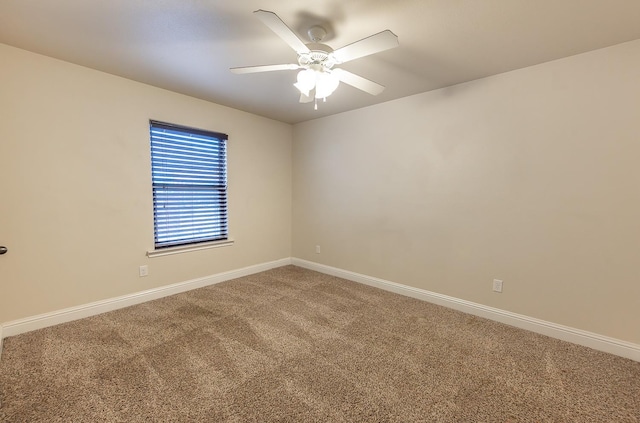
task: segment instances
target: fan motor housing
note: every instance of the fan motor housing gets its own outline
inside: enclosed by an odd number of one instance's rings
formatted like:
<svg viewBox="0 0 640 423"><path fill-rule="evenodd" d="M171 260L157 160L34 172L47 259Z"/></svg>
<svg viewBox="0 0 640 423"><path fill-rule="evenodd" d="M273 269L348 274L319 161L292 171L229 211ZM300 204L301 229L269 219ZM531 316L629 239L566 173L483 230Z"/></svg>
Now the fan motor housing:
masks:
<svg viewBox="0 0 640 423"><path fill-rule="evenodd" d="M325 68L329 69L337 63L332 54L333 50L332 48L324 44L316 43L310 43L305 45L310 49L309 53L299 54L298 61L301 66L308 66L313 64L320 65Z"/></svg>

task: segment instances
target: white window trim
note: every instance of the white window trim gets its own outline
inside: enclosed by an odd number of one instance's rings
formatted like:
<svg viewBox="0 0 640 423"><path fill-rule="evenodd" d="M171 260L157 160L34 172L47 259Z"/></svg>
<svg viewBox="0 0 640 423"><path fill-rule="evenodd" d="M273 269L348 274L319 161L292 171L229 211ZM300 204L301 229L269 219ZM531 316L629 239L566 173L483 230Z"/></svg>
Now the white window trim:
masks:
<svg viewBox="0 0 640 423"><path fill-rule="evenodd" d="M165 248L147 251L146 255L150 258L183 253L214 248L224 247L231 246L235 243L233 239L228 239L226 240L216 241L187 245L178 246L174 247L167 247Z"/></svg>

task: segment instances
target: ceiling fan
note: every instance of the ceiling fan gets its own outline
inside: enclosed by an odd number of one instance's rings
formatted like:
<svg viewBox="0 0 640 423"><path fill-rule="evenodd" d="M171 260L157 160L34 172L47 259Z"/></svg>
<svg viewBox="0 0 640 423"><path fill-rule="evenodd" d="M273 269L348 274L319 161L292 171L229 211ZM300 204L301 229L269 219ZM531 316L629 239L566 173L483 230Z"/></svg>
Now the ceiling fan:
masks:
<svg viewBox="0 0 640 423"><path fill-rule="evenodd" d="M324 100L335 91L340 82L347 84L373 95L378 95L384 90L384 86L335 66L352 60L399 46L398 37L388 29L335 50L321 42L328 32L320 26L313 26L307 31L311 42L306 44L273 12L258 9L254 14L277 35L296 51L298 58L298 63L241 67L230 68L231 72L239 74L288 70L300 70L297 76L297 82L293 84L301 92L300 103L307 103L315 100L316 110L318 98Z"/></svg>

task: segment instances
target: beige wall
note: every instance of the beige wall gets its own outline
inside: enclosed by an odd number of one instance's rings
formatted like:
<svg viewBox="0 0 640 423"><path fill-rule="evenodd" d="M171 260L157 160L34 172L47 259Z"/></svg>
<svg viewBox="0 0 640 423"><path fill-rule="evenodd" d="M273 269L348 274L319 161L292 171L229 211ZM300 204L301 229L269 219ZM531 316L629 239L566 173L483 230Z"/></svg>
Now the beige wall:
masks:
<svg viewBox="0 0 640 423"><path fill-rule="evenodd" d="M279 259L291 256L291 126L3 45L0 45L0 243L9 247L9 253L0 257L0 322L4 322ZM236 241L234 246L149 259L144 255L153 245L152 207L148 119L154 119L228 133L228 162L230 234ZM149 264L150 276L138 278L138 265Z"/></svg>
<svg viewBox="0 0 640 423"><path fill-rule="evenodd" d="M296 257L448 295L640 344L640 40L368 108L294 125L293 153L293 253ZM504 293L497 294L491 291L493 278L504 279ZM315 255L314 246L320 244L322 253Z"/></svg>
<svg viewBox="0 0 640 423"><path fill-rule="evenodd" d="M640 165L640 84L640 40L602 50L294 126L281 123L2 45L0 51L0 243L11 251L0 259L0 323L282 258L294 256L633 342L640 343L640 296ZM235 246L149 259L144 254L153 244L148 128L149 118L229 133L230 230ZM492 278L506 281L503 294L491 293ZM138 265L149 264L150 277L138 278ZM314 253L315 244L323 247L320 255Z"/></svg>

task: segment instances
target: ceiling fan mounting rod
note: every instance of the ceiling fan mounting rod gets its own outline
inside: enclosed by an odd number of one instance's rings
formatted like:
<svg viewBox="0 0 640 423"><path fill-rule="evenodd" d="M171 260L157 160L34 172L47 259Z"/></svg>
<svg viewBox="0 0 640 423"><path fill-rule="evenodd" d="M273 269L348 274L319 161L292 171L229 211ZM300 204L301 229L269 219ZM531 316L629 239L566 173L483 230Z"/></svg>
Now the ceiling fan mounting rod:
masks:
<svg viewBox="0 0 640 423"><path fill-rule="evenodd" d="M322 41L325 37L327 33L325 29L323 27L319 26L312 26L307 32L308 36L312 43L318 43Z"/></svg>

